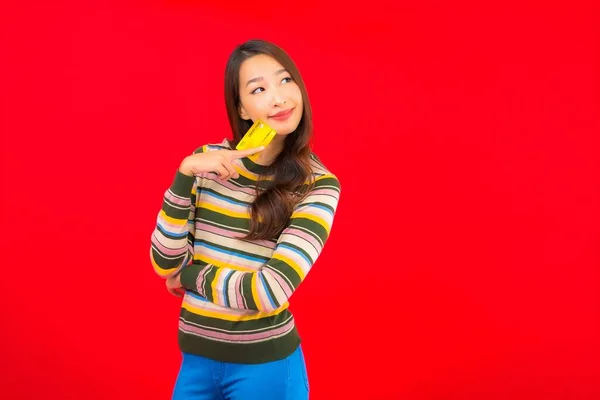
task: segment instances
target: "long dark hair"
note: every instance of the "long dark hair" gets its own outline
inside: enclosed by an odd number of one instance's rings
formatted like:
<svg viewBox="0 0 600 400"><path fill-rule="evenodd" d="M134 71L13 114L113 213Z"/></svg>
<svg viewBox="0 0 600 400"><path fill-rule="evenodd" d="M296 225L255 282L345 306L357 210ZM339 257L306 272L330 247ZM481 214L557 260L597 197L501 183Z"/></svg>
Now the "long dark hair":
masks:
<svg viewBox="0 0 600 400"><path fill-rule="evenodd" d="M313 182L310 164L310 143L313 129L311 108L305 85L297 66L287 53L280 47L270 42L262 40L250 40L236 47L228 59L225 74L225 100L229 122L233 133L232 145L234 148L254 122L242 119L239 114L240 100L240 87L239 76L241 64L247 59L259 54L264 54L272 57L284 67L301 90L303 103L303 114L297 128L285 138L284 149L262 175L272 175L272 180L259 179L257 196L251 207L250 231L246 238L250 240L271 239L278 237L288 223L291 213ZM300 189L306 184L305 190Z"/></svg>

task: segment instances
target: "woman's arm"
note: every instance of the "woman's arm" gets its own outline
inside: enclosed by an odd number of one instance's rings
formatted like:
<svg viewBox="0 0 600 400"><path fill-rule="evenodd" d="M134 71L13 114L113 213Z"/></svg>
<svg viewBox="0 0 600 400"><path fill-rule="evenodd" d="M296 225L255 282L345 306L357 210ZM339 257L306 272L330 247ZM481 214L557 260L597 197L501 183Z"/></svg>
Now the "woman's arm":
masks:
<svg viewBox="0 0 600 400"><path fill-rule="evenodd" d="M171 185L164 194L162 207L157 218L157 223L151 237L150 257L155 272L163 278L167 278L178 273L193 257L193 246L195 230L195 208L197 192L196 177L187 175L178 170Z"/></svg>
<svg viewBox="0 0 600 400"><path fill-rule="evenodd" d="M211 171L219 172L220 179L225 180L237 174L232 162L236 159L242 158L263 150L263 147L241 150L219 149L219 146L205 145L196 149L193 154L185 158L182 162L169 189L164 194L163 203L160 213L158 214L156 227L152 234L151 241L150 256L153 267L159 276L167 278L177 275L193 258L194 250L195 219L197 191L202 189L197 184L196 175Z"/></svg>
<svg viewBox="0 0 600 400"><path fill-rule="evenodd" d="M268 313L284 306L305 278L321 253L330 233L340 196L340 183L334 175L325 175L316 179L315 185L308 195L295 209L291 216L289 225L281 234L271 259L263 265L258 272L246 272L210 264L205 266L193 264L185 268L181 274L181 282L184 287L197 292L209 301L225 307L260 311Z"/></svg>

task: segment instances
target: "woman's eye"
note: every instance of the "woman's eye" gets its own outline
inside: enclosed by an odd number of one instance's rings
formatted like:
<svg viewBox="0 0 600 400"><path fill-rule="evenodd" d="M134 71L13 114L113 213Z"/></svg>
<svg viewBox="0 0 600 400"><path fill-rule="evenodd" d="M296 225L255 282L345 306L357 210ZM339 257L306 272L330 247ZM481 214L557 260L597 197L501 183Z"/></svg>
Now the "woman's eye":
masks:
<svg viewBox="0 0 600 400"><path fill-rule="evenodd" d="M256 94L261 92L265 90L263 87L259 87L255 89L250 93L252 94ZM293 78L289 77L284 77L281 82L283 83L287 83L293 81Z"/></svg>

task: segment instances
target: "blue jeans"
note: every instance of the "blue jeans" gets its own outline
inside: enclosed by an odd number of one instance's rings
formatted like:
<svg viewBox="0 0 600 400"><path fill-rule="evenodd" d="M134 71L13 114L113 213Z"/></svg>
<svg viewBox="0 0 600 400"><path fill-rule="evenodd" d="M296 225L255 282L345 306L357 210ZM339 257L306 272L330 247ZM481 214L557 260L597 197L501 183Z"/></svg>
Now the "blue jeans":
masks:
<svg viewBox="0 0 600 400"><path fill-rule="evenodd" d="M200 356L184 353L182 362L171 400L307 400L309 395L309 386L305 362L301 345L291 355L284 359L272 362L257 364L240 364L220 362Z"/></svg>

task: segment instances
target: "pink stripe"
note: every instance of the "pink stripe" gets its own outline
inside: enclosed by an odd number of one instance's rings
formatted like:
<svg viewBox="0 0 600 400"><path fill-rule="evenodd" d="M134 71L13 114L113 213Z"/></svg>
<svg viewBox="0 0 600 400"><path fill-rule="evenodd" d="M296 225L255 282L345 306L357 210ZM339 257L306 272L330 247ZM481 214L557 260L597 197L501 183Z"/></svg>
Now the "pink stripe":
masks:
<svg viewBox="0 0 600 400"><path fill-rule="evenodd" d="M296 209L295 213L306 213L314 215L324 219L327 220L331 217L331 213L319 207L316 207L311 204L305 204L300 206ZM292 218L294 218L294 216L292 213Z"/></svg>
<svg viewBox="0 0 600 400"><path fill-rule="evenodd" d="M288 283L276 272L270 272L270 274L279 284L286 295L288 299L292 296L293 291L290 287Z"/></svg>
<svg viewBox="0 0 600 400"><path fill-rule="evenodd" d="M310 192L309 195L328 195L333 196L336 198L338 198L339 194L340 193L336 191L337 190L321 188L323 189L315 189Z"/></svg>
<svg viewBox="0 0 600 400"><path fill-rule="evenodd" d="M202 290L205 276L208 271L206 271L212 267L212 265L211 264L207 264L199 273L196 280L196 286L197 292L201 294L202 296L206 297L205 293Z"/></svg>
<svg viewBox="0 0 600 400"><path fill-rule="evenodd" d="M262 341L275 336L277 336L292 330L294 326L294 320L292 319L284 325L276 329L270 330L264 332L240 334L230 334L208 330L200 327L188 324L181 320L179 322L179 328L185 332L190 333L209 338L218 339L234 342Z"/></svg>
<svg viewBox="0 0 600 400"><path fill-rule="evenodd" d="M238 308L243 309L245 309L241 292L240 287L241 289L241 285L242 279L245 275L244 273L239 273L236 279L235 286L235 291L236 295L235 304L236 302Z"/></svg>
<svg viewBox="0 0 600 400"><path fill-rule="evenodd" d="M292 234L301 238L307 241L313 245L319 253L320 251L321 253L322 248L321 244L313 236L307 233L296 228L289 228L283 233L286 234Z"/></svg>
<svg viewBox="0 0 600 400"><path fill-rule="evenodd" d="M186 253L188 248L187 243L184 247L176 249L173 249L166 247L159 242L155 235L153 235L152 238L152 243L162 254L170 256L175 256L182 255Z"/></svg>
<svg viewBox="0 0 600 400"><path fill-rule="evenodd" d="M203 231L215 234L233 238L237 239L241 239L246 235L243 233L226 229L212 226L198 221L195 225L197 231ZM276 248L276 243L270 241L264 240L259 240L251 242L272 249Z"/></svg>
<svg viewBox="0 0 600 400"><path fill-rule="evenodd" d="M184 206L192 204L191 203L191 199L189 198L180 198L175 196L169 189L165 194L165 198L171 202L180 205ZM191 196L191 191L190 194Z"/></svg>

